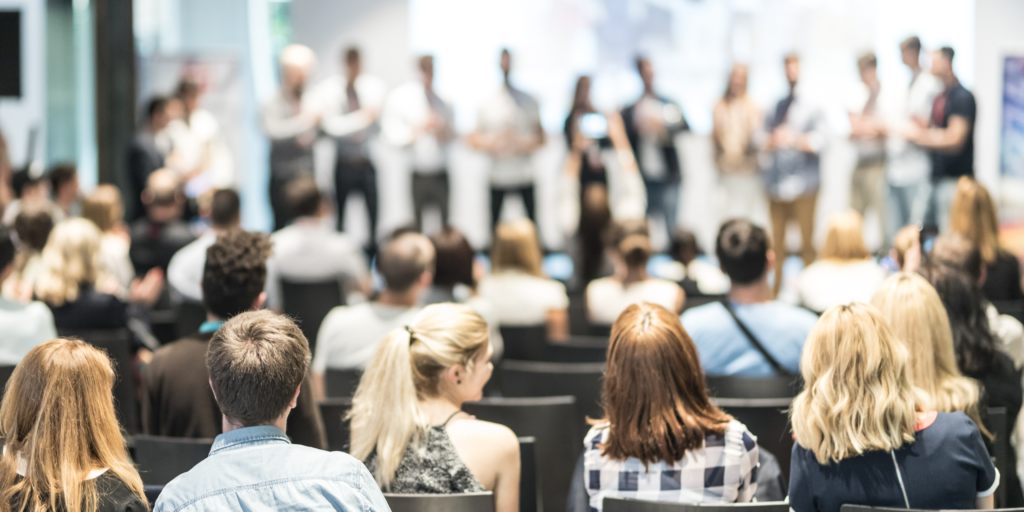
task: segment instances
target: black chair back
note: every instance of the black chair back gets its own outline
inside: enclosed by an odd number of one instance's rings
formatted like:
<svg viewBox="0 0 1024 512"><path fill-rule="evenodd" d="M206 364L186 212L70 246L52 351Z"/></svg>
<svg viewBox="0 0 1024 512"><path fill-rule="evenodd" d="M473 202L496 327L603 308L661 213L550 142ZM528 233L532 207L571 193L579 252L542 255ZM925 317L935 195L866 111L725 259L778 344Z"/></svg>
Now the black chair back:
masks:
<svg viewBox="0 0 1024 512"><path fill-rule="evenodd" d="M601 363L556 363L507 360L501 363L501 387L503 395L509 397L534 397L571 395L576 397L580 413L586 417L599 418L604 415L600 402L605 365Z"/></svg>
<svg viewBox="0 0 1024 512"><path fill-rule="evenodd" d="M153 510L156 502L164 487L163 485L144 485L144 493L149 505L151 511Z"/></svg>
<svg viewBox="0 0 1024 512"><path fill-rule="evenodd" d="M577 409L575 396L559 396L555 397L512 398L491 398L463 404L463 410L479 419L508 426L518 437L531 437L535 438L536 478L541 505L540 510L564 511L576 458L583 448L582 440L585 426Z"/></svg>
<svg viewBox="0 0 1024 512"><path fill-rule="evenodd" d="M329 451L337 451L348 452L350 439L350 422L345 419L352 407L352 400L349 396L344 398L329 398L322 401L318 404L323 422Z"/></svg>
<svg viewBox="0 0 1024 512"><path fill-rule="evenodd" d="M1024 323L1024 300L1004 300L1002 301L991 301L992 303L1000 314L1011 316Z"/></svg>
<svg viewBox="0 0 1024 512"><path fill-rule="evenodd" d="M479 493L415 495L383 494L392 512L495 512L494 495L490 492Z"/></svg>
<svg viewBox="0 0 1024 512"><path fill-rule="evenodd" d="M716 505L701 505L651 501L621 498L605 497L603 501L603 511L608 512L789 512L790 508L788 503L782 502L754 503L743 503Z"/></svg>
<svg viewBox="0 0 1024 512"><path fill-rule="evenodd" d="M706 382L709 396L715 397L753 399L772 398L793 398L801 391L803 386L802 379L798 376L783 376L760 378L737 377L731 376L706 376Z"/></svg>
<svg viewBox="0 0 1024 512"><path fill-rule="evenodd" d="M326 394L328 397L349 398L353 396L359 384L363 371L362 369L332 369L328 368L325 372L325 380Z"/></svg>
<svg viewBox="0 0 1024 512"><path fill-rule="evenodd" d="M841 506L840 512L922 512L935 512L933 511L926 511L922 509L891 508L885 507L874 507L862 505L845 504ZM1003 509L997 509L1001 512L1024 512L1024 508L1005 508Z"/></svg>
<svg viewBox="0 0 1024 512"><path fill-rule="evenodd" d="M688 293L684 307L684 311L711 303L716 302L720 302L725 299L728 295L689 295Z"/></svg>
<svg viewBox="0 0 1024 512"><path fill-rule="evenodd" d="M324 318L334 307L344 305L343 283L338 280L334 280L319 282L298 282L281 279L281 284L283 313L297 320L298 324L309 343L311 352L315 353L317 334Z"/></svg>
<svg viewBox="0 0 1024 512"><path fill-rule="evenodd" d="M985 422L986 426L995 437L992 443L992 456L994 464L1000 474L1001 480L995 494L996 507L1006 506L1006 496L1007 478L1013 475L1016 469L1011 466L1011 452L1012 448L1010 442L1010 422L1005 406L997 408L988 408Z"/></svg>
<svg viewBox="0 0 1024 512"><path fill-rule="evenodd" d="M0 366L0 397L2 397L4 392L6 388L6 384L10 379L16 366L10 365L8 366Z"/></svg>
<svg viewBox="0 0 1024 512"><path fill-rule="evenodd" d="M538 512L540 506L537 485L537 467L535 445L535 437L519 437L520 449L520 475L519 508L520 512Z"/></svg>
<svg viewBox="0 0 1024 512"><path fill-rule="evenodd" d="M204 305L199 302L186 300L174 306L176 319L175 320L177 337L182 338L193 335L198 332L200 327L207 320L207 313Z"/></svg>
<svg viewBox="0 0 1024 512"><path fill-rule="evenodd" d="M792 398L761 398L753 399L731 398L713 398L712 402L728 414L732 415L736 420L746 425L749 431L756 436L758 445L776 456L784 477L788 482L792 448L794 443L791 430L788 411L792 402Z"/></svg>
<svg viewBox="0 0 1024 512"><path fill-rule="evenodd" d="M606 361L607 351L609 341L607 337L591 336L571 336L566 342L556 343L548 343L545 349L544 361L552 362L579 363L602 363Z"/></svg>
<svg viewBox="0 0 1024 512"><path fill-rule="evenodd" d="M134 445L135 461L144 484L164 486L180 474L187 472L208 456L213 443L213 439L200 439L174 438L158 436L138 435L133 438Z"/></svg>
<svg viewBox="0 0 1024 512"><path fill-rule="evenodd" d="M499 328L504 342L504 351L503 358L507 359L531 361L540 361L544 360L547 332L545 324L535 326L503 326Z"/></svg>
<svg viewBox="0 0 1024 512"><path fill-rule="evenodd" d="M106 352L115 365L116 379L113 390L117 411L122 425L129 434L136 434L140 432L141 419L137 402L136 383L131 365L132 343L132 335L128 329L99 330L71 330L59 329L58 336L66 338L78 338Z"/></svg>

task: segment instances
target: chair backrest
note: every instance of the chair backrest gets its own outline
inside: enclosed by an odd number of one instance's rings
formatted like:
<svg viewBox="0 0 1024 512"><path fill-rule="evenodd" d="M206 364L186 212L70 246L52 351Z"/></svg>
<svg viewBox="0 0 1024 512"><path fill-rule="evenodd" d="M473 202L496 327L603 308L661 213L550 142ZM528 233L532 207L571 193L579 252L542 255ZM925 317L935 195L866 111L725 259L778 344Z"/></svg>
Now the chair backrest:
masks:
<svg viewBox="0 0 1024 512"><path fill-rule="evenodd" d="M392 512L495 512L494 495L490 492L482 493L446 494L416 495L383 494Z"/></svg>
<svg viewBox="0 0 1024 512"><path fill-rule="evenodd" d="M175 316L176 334L179 339L192 335L199 331L200 326L207 320L207 313L205 307L202 303L190 300L186 300L174 306Z"/></svg>
<svg viewBox="0 0 1024 512"><path fill-rule="evenodd" d="M179 475L189 471L197 464L207 458L213 443L213 439L193 439L143 435L138 435L133 438L134 445L135 461L144 484L149 485L165 485Z"/></svg>
<svg viewBox="0 0 1024 512"><path fill-rule="evenodd" d="M519 437L520 449L520 473L519 508L520 512L537 512L540 508L539 497L537 485L537 463L534 437Z"/></svg>
<svg viewBox="0 0 1024 512"><path fill-rule="evenodd" d="M792 402L792 398L771 398L749 399L727 398L713 398L712 402L724 411L746 426L750 432L756 436L758 445L776 456L780 467L783 474L788 482L792 448L794 443L788 410Z"/></svg>
<svg viewBox="0 0 1024 512"><path fill-rule="evenodd" d="M348 452L350 439L350 422L345 419L352 407L352 400L349 396L341 398L329 398L319 402L319 407L324 426L329 451L339 451Z"/></svg>
<svg viewBox="0 0 1024 512"><path fill-rule="evenodd" d="M1024 300L1003 300L1001 301L992 301L992 303L1000 314L1011 316L1024 323Z"/></svg>
<svg viewBox="0 0 1024 512"><path fill-rule="evenodd" d="M685 301L684 310L688 310L693 308L698 307L714 302L719 302L727 297L727 295L701 295L697 296L688 294Z"/></svg>
<svg viewBox="0 0 1024 512"><path fill-rule="evenodd" d="M6 387L7 383L10 379L16 366L10 365L6 365L4 366L0 366L0 397L2 397Z"/></svg>
<svg viewBox="0 0 1024 512"><path fill-rule="evenodd" d="M325 372L325 380L326 394L328 397L349 398L353 396L357 388L363 372L363 369L334 369L328 368Z"/></svg>
<svg viewBox="0 0 1024 512"><path fill-rule="evenodd" d="M535 397L571 395L577 397L577 405L581 414L587 417L596 418L603 416L603 411L600 402L605 367L604 363L556 363L507 360L501 363L501 389L504 396L511 397Z"/></svg>
<svg viewBox="0 0 1024 512"><path fill-rule="evenodd" d="M147 500L149 504L150 510L153 510L156 502L164 487L163 485L144 485L144 493Z"/></svg>
<svg viewBox="0 0 1024 512"><path fill-rule="evenodd" d="M603 511L608 512L788 512L790 508L788 503L781 502L725 504L721 505L702 505L652 501L610 497L605 497L603 501Z"/></svg>
<svg viewBox="0 0 1024 512"><path fill-rule="evenodd" d="M122 425L129 435L139 433L141 420L137 401L136 384L132 371L131 360L132 336L128 329L99 330L69 330L61 329L57 331L60 337L80 339L106 352L115 365L116 380L113 390L116 408Z"/></svg>
<svg viewBox="0 0 1024 512"><path fill-rule="evenodd" d="M548 343L545 349L544 361L552 362L583 363L602 363L606 361L607 351L609 341L607 337L591 336L571 336L567 341L558 343Z"/></svg>
<svg viewBox="0 0 1024 512"><path fill-rule="evenodd" d="M504 358L508 359L532 361L540 361L544 360L547 333L545 324L534 326L502 326L500 329L504 344Z"/></svg>
<svg viewBox="0 0 1024 512"><path fill-rule="evenodd" d="M336 279L319 282L298 282L282 279L280 283L282 294L282 307L285 314L296 319L301 329L309 342L311 352L315 352L317 334L324 318L334 307L344 305L343 283Z"/></svg>
<svg viewBox="0 0 1024 512"><path fill-rule="evenodd" d="M582 441L585 427L576 406L576 399L572 396L511 398L486 398L480 401L463 404L463 410L479 419L508 426L518 437L534 437L535 445L538 491L542 505L541 510L564 510L576 459L583 447Z"/></svg>
<svg viewBox="0 0 1024 512"><path fill-rule="evenodd" d="M727 398L759 399L766 398L793 398L802 390L802 380L797 376L783 376L760 378L739 377L731 376L707 376L706 380L709 396Z"/></svg>
<svg viewBox="0 0 1024 512"><path fill-rule="evenodd" d="M1013 476L1016 470L1011 463L1010 424L1006 407L988 408L985 420L986 426L995 437L992 443L992 456L994 460L994 465L998 470L1002 480L996 490L995 497L997 509L1006 505L1006 490L1008 479L1002 475Z"/></svg>
<svg viewBox="0 0 1024 512"><path fill-rule="evenodd" d="M933 511L926 511L922 509L888 508L890 507L873 507L865 505L845 504L841 506L840 512L935 512ZM1024 508L1000 508L998 512L1024 512Z"/></svg>

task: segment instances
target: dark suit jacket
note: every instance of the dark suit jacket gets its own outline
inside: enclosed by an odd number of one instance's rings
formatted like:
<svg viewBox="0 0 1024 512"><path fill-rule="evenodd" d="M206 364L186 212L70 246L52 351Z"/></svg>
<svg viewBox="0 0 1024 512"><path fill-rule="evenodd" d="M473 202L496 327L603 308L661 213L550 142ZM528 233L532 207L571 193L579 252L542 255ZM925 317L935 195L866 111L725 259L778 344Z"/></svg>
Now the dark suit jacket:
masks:
<svg viewBox="0 0 1024 512"><path fill-rule="evenodd" d="M118 329L127 327L127 305L114 295L107 294L96 291L91 285L84 285L80 287L78 299L73 302L67 302L60 306L49 305L54 317L55 327L59 330Z"/></svg>
<svg viewBox="0 0 1024 512"><path fill-rule="evenodd" d="M126 191L126 202L133 205L133 210L129 212L128 219L136 219L146 215L141 199L141 192L145 188L149 175L153 172L164 167L164 157L157 148L153 135L145 131L140 131L134 136L127 153L129 178L132 190Z"/></svg>
<svg viewBox="0 0 1024 512"><path fill-rule="evenodd" d="M673 125L668 126L670 137L667 143L660 146L667 169L667 180L675 182L681 181L681 169L680 160L674 142L674 135L678 133L689 129L685 118L681 118L680 122ZM640 135L635 125L634 118L639 101L624 109L621 114L624 122L627 135L639 167L643 170L642 153L639 148L640 140ZM658 96L658 100L666 104L671 104L679 108L677 104L667 98Z"/></svg>

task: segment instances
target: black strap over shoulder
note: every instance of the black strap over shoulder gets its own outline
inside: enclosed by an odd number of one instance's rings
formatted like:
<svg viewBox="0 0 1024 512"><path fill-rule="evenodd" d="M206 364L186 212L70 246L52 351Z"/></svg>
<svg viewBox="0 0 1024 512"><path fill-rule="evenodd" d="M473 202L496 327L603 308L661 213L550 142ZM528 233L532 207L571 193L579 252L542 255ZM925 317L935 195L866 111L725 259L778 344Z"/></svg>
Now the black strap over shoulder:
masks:
<svg viewBox="0 0 1024 512"><path fill-rule="evenodd" d="M762 355L773 368L778 375L783 376L790 376L794 375L783 366L771 355L743 322L739 319L728 300L728 298L720 302L733 319L739 328L752 344Z"/></svg>

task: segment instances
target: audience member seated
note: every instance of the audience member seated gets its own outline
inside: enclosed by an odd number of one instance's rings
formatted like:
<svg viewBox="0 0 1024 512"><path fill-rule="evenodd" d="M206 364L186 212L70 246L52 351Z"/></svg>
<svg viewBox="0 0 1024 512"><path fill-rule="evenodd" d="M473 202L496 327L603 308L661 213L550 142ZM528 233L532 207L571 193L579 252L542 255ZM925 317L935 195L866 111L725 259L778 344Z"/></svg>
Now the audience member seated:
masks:
<svg viewBox="0 0 1024 512"><path fill-rule="evenodd" d="M105 270L101 263L99 230L91 221L81 218L73 218L58 223L52 231L42 254L42 269L33 289L37 298L48 305L52 311L57 329L115 329L128 327L128 304L116 295L119 289L116 279ZM132 302L151 305L155 302L163 288L162 276L157 272L152 272L144 279L133 282L128 298Z"/></svg>
<svg viewBox="0 0 1024 512"><path fill-rule="evenodd" d="M264 288L267 275L266 262L272 247L266 236L236 229L222 233L208 250L202 284L208 321L202 324L198 333L166 345L155 352L143 378L143 430L148 434L174 437L212 438L222 433L221 416L209 384L209 376L205 362L208 346L216 331L228 320L246 311L261 309L265 298ZM324 449L326 443L317 408L311 392L311 382L304 381L301 393L287 422L289 435L294 443Z"/></svg>
<svg viewBox="0 0 1024 512"><path fill-rule="evenodd" d="M851 210L833 216L830 220L825 244L819 259L804 269L799 278L799 291L801 304L815 312L821 312L835 305L845 305L854 302L870 303L871 298L886 276L885 272L877 262L872 258L863 241L863 222L859 213Z"/></svg>
<svg viewBox="0 0 1024 512"><path fill-rule="evenodd" d="M807 336L817 321L817 317L809 311L774 300L773 290L768 283L768 272L774 268L775 252L769 248L769 240L765 230L744 219L733 219L722 225L717 238L716 254L722 269L730 278L731 286L726 302L709 304L688 310L681 316L682 324L697 346L703 369L708 375L719 376L768 377L773 375L798 373L800 354ZM770 361L758 345L772 357Z"/></svg>
<svg viewBox="0 0 1024 512"><path fill-rule="evenodd" d="M3 281L2 290L2 295L8 299L24 302L32 300L35 282L42 269L42 251L53 228L54 222L50 210L40 203L25 206L14 222L14 230L18 241L16 254L11 274Z"/></svg>
<svg viewBox="0 0 1024 512"><path fill-rule="evenodd" d="M52 313L46 305L40 302L23 303L0 297L0 340L0 365L16 365L33 348L43 342L57 337ZM4 280L11 274L15 257L15 250L9 228L0 226L0 281Z"/></svg>
<svg viewBox="0 0 1024 512"><path fill-rule="evenodd" d="M889 256L893 261L899 270L912 272L917 270L920 265L920 229L915 225L908 225L900 229L896 234L892 242L892 247L889 252Z"/></svg>
<svg viewBox="0 0 1024 512"><path fill-rule="evenodd" d="M935 238L934 246L929 256L932 262L953 267L968 275L980 291L988 280L987 269L983 261L980 250L972 241L957 233L950 233ZM983 297L986 316L991 330L998 340L997 347L1012 358L1017 369L1024 365L1024 327L1019 320L1009 315L1002 315L994 305Z"/></svg>
<svg viewBox="0 0 1024 512"><path fill-rule="evenodd" d="M659 305L678 314L682 313L685 297L683 290L678 284L667 280L649 277L646 269L652 250L647 219L618 222L611 227L608 250L614 269L614 275L590 281L586 290L586 300L588 319L592 324L609 326L615 321L619 314L632 304L647 302Z"/></svg>
<svg viewBox="0 0 1024 512"><path fill-rule="evenodd" d="M108 184L101 184L82 201L81 211L83 217L93 222L101 230L101 256L102 262L108 272L116 278L122 289L128 290L135 277L135 270L129 257L130 237L124 221L124 209L121 195L119 190L116 186Z"/></svg>
<svg viewBox="0 0 1024 512"><path fill-rule="evenodd" d="M839 512L843 504L932 510L943 509L984 509L993 507L993 495L1000 480L976 424L962 412L932 412L916 400L907 363L909 352L897 339L880 313L874 308L857 302L848 306L836 306L825 312L809 337L801 365L805 388L792 405L791 418L795 439L790 474L789 503L794 512Z"/></svg>
<svg viewBox="0 0 1024 512"><path fill-rule="evenodd" d="M503 426L478 420L460 410L463 403L481 399L484 385L492 375L491 346L488 339L486 322L468 307L454 304L429 305L408 325L393 330L380 345L354 396L351 416L351 454L365 463L382 490L400 494L450 494L493 491L497 512L519 511L520 460L518 440L511 430Z"/></svg>
<svg viewBox="0 0 1024 512"><path fill-rule="evenodd" d="M696 348L675 314L658 305L642 303L629 306L613 324L607 372L604 382L604 418L592 428L585 438L584 464L591 509L601 511L605 496L685 503L730 503L751 501L757 489L758 445L745 426L717 408L708 398Z"/></svg>
<svg viewBox="0 0 1024 512"><path fill-rule="evenodd" d="M475 263L475 253L462 233L452 226L446 226L442 231L430 238L435 250L436 260L433 284L422 297L421 306L448 302L465 304L482 316L489 326L489 335L494 352L493 361L500 360L503 350L503 342L496 313L490 303L477 294L478 275L483 273L482 266Z"/></svg>
<svg viewBox="0 0 1024 512"><path fill-rule="evenodd" d="M306 377L310 361L308 342L294 322L271 311L244 312L232 318L217 330L210 341L206 361L210 385L223 416L223 433L216 437L209 457L165 486L155 505L155 512L247 510L343 510L387 511L388 506L369 472L359 461L342 452L330 452L292 444L286 433L287 419L300 397L300 388Z"/></svg>
<svg viewBox="0 0 1024 512"><path fill-rule="evenodd" d="M196 239L175 253L168 264L167 277L171 290L181 298L195 302L203 302L202 285L207 249L214 244L218 236L240 226L240 199L238 193L229 189L221 189L214 192L211 204L211 215L212 227Z"/></svg>
<svg viewBox="0 0 1024 512"><path fill-rule="evenodd" d="M542 256L534 225L527 218L499 224L491 251L491 274L480 280L479 294L492 305L501 326L526 326L547 325L548 339L553 340L563 340L569 336L568 309L569 301L565 285L544 276L541 267Z"/></svg>
<svg viewBox="0 0 1024 512"><path fill-rule="evenodd" d="M302 177L288 184L286 196L290 211L295 220L288 226L274 233L271 238L274 248L270 261L267 288L269 305L276 310L282 309L281 278L301 282L315 282L335 280L349 292L367 293L370 287L367 263L360 247L345 234L337 232L327 220L327 207L313 177Z"/></svg>
<svg viewBox="0 0 1024 512"><path fill-rule="evenodd" d="M913 357L908 358L907 367L911 384L918 390L917 396L918 408L927 411L950 412L961 411L967 414L979 427L983 434L989 434L983 427L978 409L979 395L978 383L962 375L957 364L949 318L942 302L934 288L919 274L902 272L887 278L872 300L872 304L887 322L897 340L901 341Z"/></svg>
<svg viewBox="0 0 1024 512"><path fill-rule="evenodd" d="M131 462L114 408L111 390L114 385L115 375L108 355L80 340L53 339L32 349L13 372L0 408L0 423L5 441L0 467L0 502L12 511L142 512L149 510L140 476Z"/></svg>
<svg viewBox="0 0 1024 512"><path fill-rule="evenodd" d="M52 186L53 202L61 211L66 218L80 216L82 212L82 201L77 170L73 164L62 164L54 167L48 175Z"/></svg>
<svg viewBox="0 0 1024 512"><path fill-rule="evenodd" d="M429 239L417 233L403 233L387 243L378 255L376 266L385 283L385 288L374 301L351 306L340 306L332 309L324 319L318 334L316 352L313 363L319 397L324 396L323 377L327 369L362 369L368 365L383 338L394 329L409 324L419 311L420 298L432 283L435 258L433 246Z"/></svg>
<svg viewBox="0 0 1024 512"><path fill-rule="evenodd" d="M1020 263L1016 256L1001 246L1000 242L998 218L994 201L986 188L971 177L965 176L960 178L957 184L957 192L950 207L950 227L951 231L962 235L973 242L979 249L985 265L986 279L982 288L983 297L992 301L1024 300L1024 292L1022 286Z"/></svg>
<svg viewBox="0 0 1024 512"><path fill-rule="evenodd" d="M673 234L671 245L671 255L681 266L681 274L678 279L679 283L687 297L714 295L721 295L727 293L729 286L729 281L720 268L700 257L703 253L693 232L679 227Z"/></svg>
<svg viewBox="0 0 1024 512"><path fill-rule="evenodd" d="M55 222L63 221L64 215L62 210L50 201L50 181L43 176L37 175L33 177L33 169L17 172L12 178L18 199L11 202L3 211L2 223L8 226L13 225L17 216L30 205L35 205L47 211Z"/></svg>
<svg viewBox="0 0 1024 512"><path fill-rule="evenodd" d="M149 176L146 189L142 193L142 201L145 206L146 217L136 220L131 226L131 242L130 255L137 274L144 275L151 269L158 268L165 272L171 259L175 253L194 240L188 224L182 220L183 213L186 200L176 176L171 170L159 170Z"/></svg>

